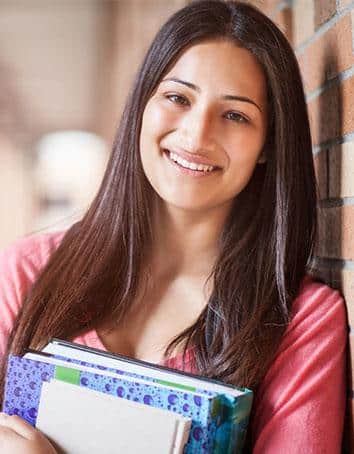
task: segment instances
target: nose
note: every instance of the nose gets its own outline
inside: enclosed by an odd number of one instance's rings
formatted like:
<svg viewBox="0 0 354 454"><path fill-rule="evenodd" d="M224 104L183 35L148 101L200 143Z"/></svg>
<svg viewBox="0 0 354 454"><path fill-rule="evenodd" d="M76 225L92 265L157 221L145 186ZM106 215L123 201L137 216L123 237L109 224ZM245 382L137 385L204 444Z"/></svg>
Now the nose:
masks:
<svg viewBox="0 0 354 454"><path fill-rule="evenodd" d="M212 115L209 109L205 106L194 106L184 115L180 129L183 139L185 147L191 152L198 153L196 152L210 151L215 145L213 126Z"/></svg>

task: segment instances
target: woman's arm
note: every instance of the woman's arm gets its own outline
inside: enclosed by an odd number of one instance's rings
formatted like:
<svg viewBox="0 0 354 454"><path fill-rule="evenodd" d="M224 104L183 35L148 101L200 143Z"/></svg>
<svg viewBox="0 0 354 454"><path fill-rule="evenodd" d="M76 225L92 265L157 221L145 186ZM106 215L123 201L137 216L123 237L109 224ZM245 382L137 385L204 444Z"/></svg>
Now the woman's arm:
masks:
<svg viewBox="0 0 354 454"><path fill-rule="evenodd" d="M40 271L45 265L51 254L55 250L63 235L62 231L58 233L44 234L26 237L18 240L11 245L5 250L0 252L0 311L1 315L0 320L0 361L2 355L5 350L9 335L13 327L16 318L25 297Z"/></svg>
<svg viewBox="0 0 354 454"><path fill-rule="evenodd" d="M275 360L258 390L256 395L252 425L253 454L293 454L302 452L309 454L336 454L341 452L341 447L345 408L346 387L345 382L347 330L347 323L345 305L339 293L320 283L310 282L294 302L294 316L287 330Z"/></svg>
<svg viewBox="0 0 354 454"><path fill-rule="evenodd" d="M44 435L39 431L26 422L18 416L8 416L4 413L0 413L0 452L3 454L57 454L57 452Z"/></svg>
<svg viewBox="0 0 354 454"><path fill-rule="evenodd" d="M44 266L51 252L56 245L58 234L29 237L19 240L0 254L0 362L2 361L9 335L13 327L17 315L22 305L23 299L36 277L40 269ZM46 438L37 430L17 416L7 416L0 413L0 450L1 454L11 453L32 454L52 454L56 452Z"/></svg>

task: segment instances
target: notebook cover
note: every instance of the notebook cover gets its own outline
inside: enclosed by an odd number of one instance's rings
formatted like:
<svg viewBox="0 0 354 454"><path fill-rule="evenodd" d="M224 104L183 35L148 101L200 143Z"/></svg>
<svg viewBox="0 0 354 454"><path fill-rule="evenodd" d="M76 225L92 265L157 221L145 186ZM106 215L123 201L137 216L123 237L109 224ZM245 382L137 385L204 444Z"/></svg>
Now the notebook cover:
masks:
<svg viewBox="0 0 354 454"><path fill-rule="evenodd" d="M9 360L3 407L3 411L10 415L17 414L35 427L41 393L42 383L47 382L54 378L109 394L166 410L173 411L192 419L192 425L186 450L186 454L206 453L213 453L213 442L216 430L217 414L211 411L214 399L209 396L196 396L185 390L179 390L175 388L165 388L157 387L154 383L146 384L129 381L118 375L114 378L101 375L105 372L95 373L45 363L10 355Z"/></svg>
<svg viewBox="0 0 354 454"><path fill-rule="evenodd" d="M127 363L139 365L148 369L160 370L165 372L166 371L170 372L172 376L175 375L184 376L199 380L201 383L206 382L219 385L223 387L226 393L230 390L237 390L243 393L252 393L252 391L243 387L237 387L223 382L219 380L214 379L176 369L171 368L157 364L150 363L142 360L132 358L124 355L102 350L84 345L56 338L52 338L49 344L51 343L72 348L76 350L92 353L101 357L105 357L114 359L118 359ZM40 353L35 351L34 351L36 353Z"/></svg>
<svg viewBox="0 0 354 454"><path fill-rule="evenodd" d="M226 395L222 397L218 394L198 387L194 388L196 392L204 393L213 396L219 395L219 399L214 402L215 406L213 416L216 427L213 450L213 454L237 454L241 452L246 438L247 429L253 401L253 395L252 391L246 388L233 386L214 379L207 378L183 371L170 368L156 364L152 364L144 361L135 359L119 354L104 351L83 345L64 340L53 338L50 343L57 344L64 347L68 347L113 359L118 359L128 363L135 364L151 369L167 371L171 372L171 382L173 382L173 375L185 376L200 380L200 386L204 382L215 384L223 387L226 393L230 390L237 390L243 394L236 397ZM144 378L156 382L160 382L154 378L136 374L126 371L117 371L118 373ZM73 358L66 361L77 362ZM93 367L102 368L102 366L92 365Z"/></svg>
<svg viewBox="0 0 354 454"><path fill-rule="evenodd" d="M243 446L245 440L253 398L253 392L245 392L237 397L226 395L221 395L216 392L197 387L185 386L184 389L204 394L213 398L212 418L215 422L215 429L213 451L214 454L231 454L238 453L237 447ZM84 365L100 370L113 371L122 375L139 378L156 383L166 384L166 380L160 380L152 377L118 369L113 369L82 361L68 358L58 355L53 355L53 357L67 361L68 363ZM179 389L183 389L182 385L174 383L172 377L168 384Z"/></svg>
<svg viewBox="0 0 354 454"><path fill-rule="evenodd" d="M4 411L9 414L18 414L30 423L35 425L41 390L42 382L56 378L120 397L176 412L192 419L192 426L188 443L186 453L241 453L252 402L252 393L249 391L237 398L223 395L218 395L214 392L204 390L205 396L195 396L187 389L183 390L172 387L168 389L160 388L153 384L160 381L144 375L131 374L151 381L151 385L140 384L124 379L124 375L130 375L127 371L114 370L117 374L115 378L103 376L104 372L113 370L101 366L91 365L97 369L97 374L30 360L23 358L11 356L9 360L7 385L5 390ZM92 366L87 363L65 358L67 362L76 363L86 366ZM44 362L46 354L42 353Z"/></svg>

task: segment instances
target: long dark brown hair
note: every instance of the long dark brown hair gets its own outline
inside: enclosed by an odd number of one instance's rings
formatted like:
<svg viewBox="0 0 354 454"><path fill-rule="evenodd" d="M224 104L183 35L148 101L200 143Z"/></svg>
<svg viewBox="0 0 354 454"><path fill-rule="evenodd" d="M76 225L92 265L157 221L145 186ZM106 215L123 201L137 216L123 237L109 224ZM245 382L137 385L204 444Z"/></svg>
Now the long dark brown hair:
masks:
<svg viewBox="0 0 354 454"><path fill-rule="evenodd" d="M139 138L144 108L163 76L187 47L209 39L226 39L250 51L263 67L267 82L269 113L268 132L265 145L266 163L257 165L251 179L243 191L236 197L219 239L219 254L211 274L213 289L207 305L195 323L175 338L166 350L166 354L178 345L195 346L195 366L200 374L255 389L268 369L291 316L291 306L306 272L313 249L316 232L316 191L308 116L298 64L289 43L273 22L255 8L239 1L203 0L191 3L174 14L160 29L150 47L135 81L121 120L105 175L98 193L83 219L69 229L27 295L8 343L8 351L20 355L27 347L40 348L52 337L68 339L95 327L108 318L122 320L148 276L144 264L144 258L153 240L153 205L155 194L143 172L139 151Z"/></svg>

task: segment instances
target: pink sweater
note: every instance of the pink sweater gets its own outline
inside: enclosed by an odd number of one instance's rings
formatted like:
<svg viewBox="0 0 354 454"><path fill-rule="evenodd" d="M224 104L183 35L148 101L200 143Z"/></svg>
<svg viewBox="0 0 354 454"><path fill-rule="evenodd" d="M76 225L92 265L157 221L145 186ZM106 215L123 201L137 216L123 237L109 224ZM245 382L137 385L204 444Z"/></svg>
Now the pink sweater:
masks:
<svg viewBox="0 0 354 454"><path fill-rule="evenodd" d="M253 443L253 454L340 454L345 404L345 353L347 338L347 327L345 306L341 295L329 287L306 277L297 297L293 303L293 318L286 331L274 361L261 384L255 396L250 427ZM0 255L0 357L3 353L8 337L25 294L46 262L61 240L63 233L35 235L18 241ZM96 331L92 330L83 335L76 337L73 341L93 347L105 349ZM175 368L181 368L181 357L177 356L166 361L165 365Z"/></svg>

